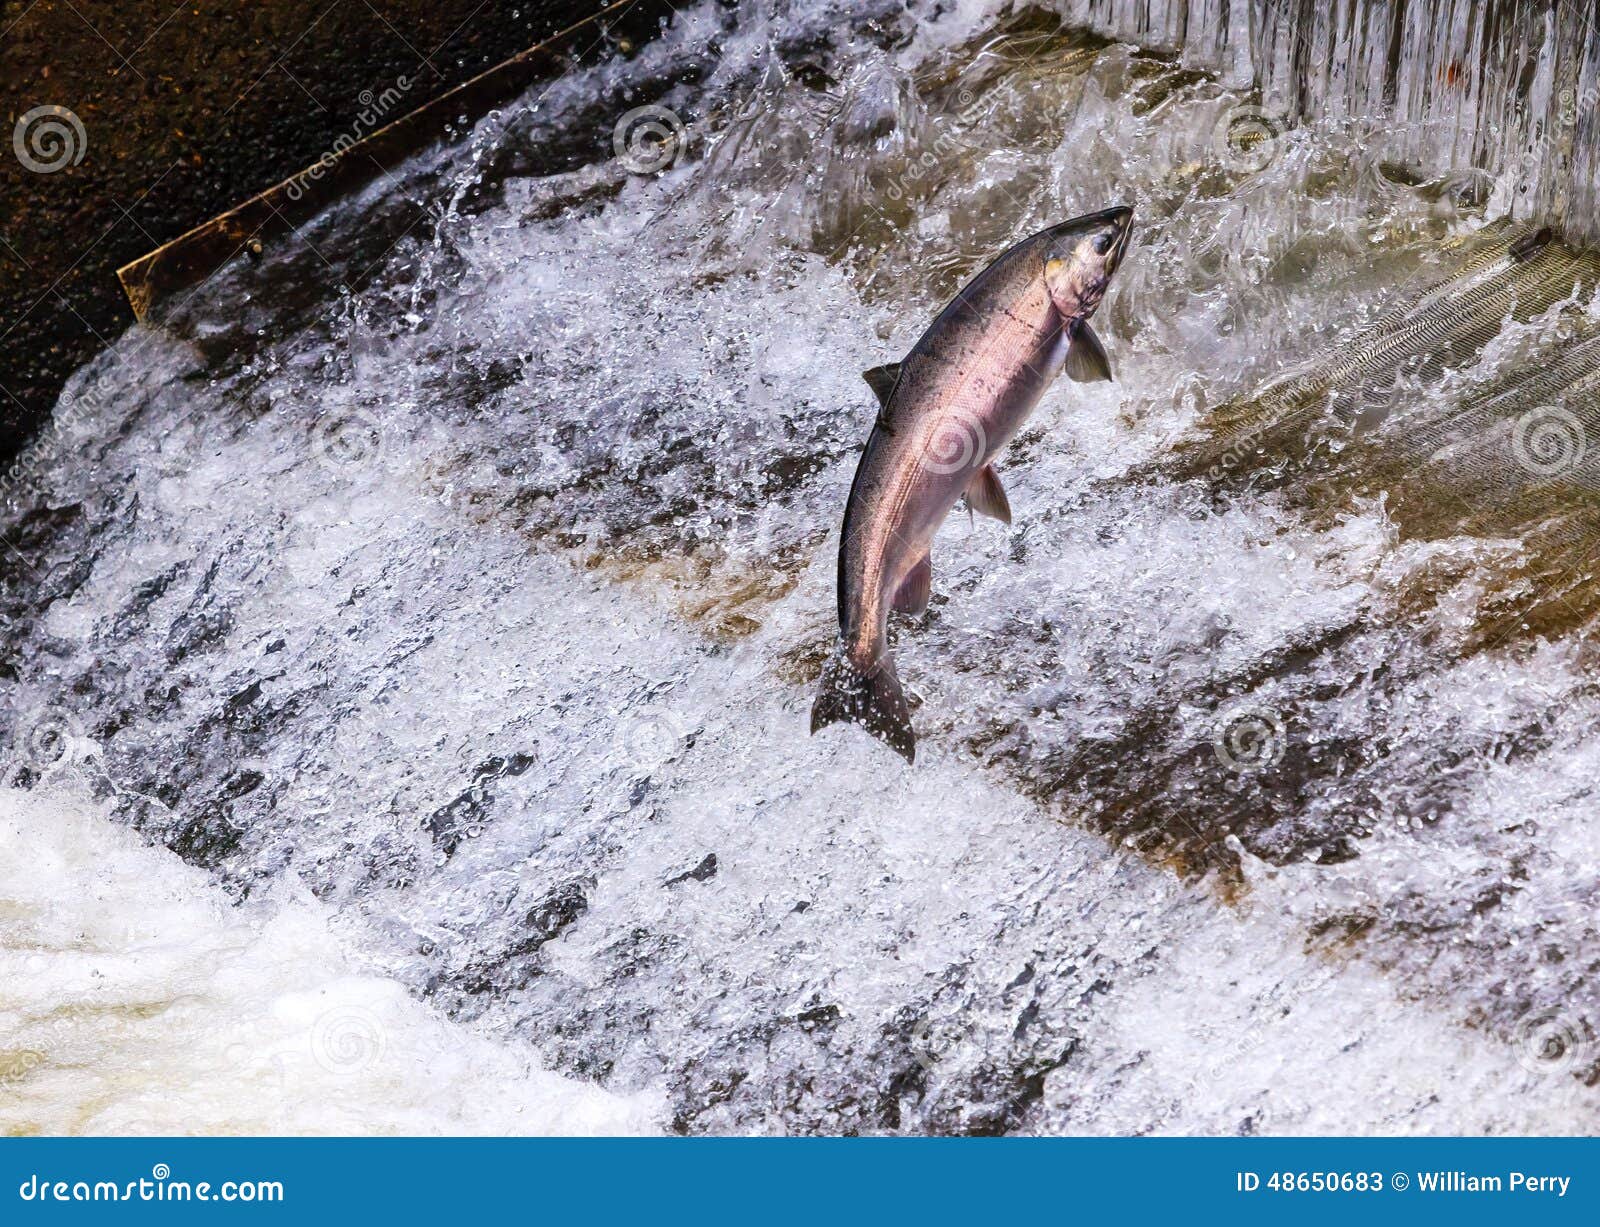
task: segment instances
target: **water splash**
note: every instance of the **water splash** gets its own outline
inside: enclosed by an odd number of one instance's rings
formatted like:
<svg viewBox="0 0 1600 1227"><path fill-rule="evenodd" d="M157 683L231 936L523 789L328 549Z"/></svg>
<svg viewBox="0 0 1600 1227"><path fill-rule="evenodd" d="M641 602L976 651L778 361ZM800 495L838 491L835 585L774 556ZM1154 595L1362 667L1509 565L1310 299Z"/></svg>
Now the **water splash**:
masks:
<svg viewBox="0 0 1600 1227"><path fill-rule="evenodd" d="M672 1127L687 1131L1563 1131L1587 1121L1592 1052L1546 1062L1549 1036L1588 1036L1598 1007L1580 953L1592 943L1591 733L1599 719L1576 638L1472 645L1484 606L1513 586L1519 541L1470 531L1407 536L1377 490L1339 484L1321 501L1308 457L1258 445L1222 480L1172 467L1270 378L1367 337L1394 302L1498 241L1504 208L1454 179L1416 183L1351 125L1270 123L1243 79L1062 27L1051 15L959 8L918 24L901 9L696 10L634 60L563 78L326 216L260 266L231 268L80 374L71 389L87 420L40 486L15 498L0 594L16 645L4 696L9 782L32 789L68 773L95 790L112 818L164 844L242 898L303 882L379 972L436 1012L530 1040L557 1071L632 1097L665 1087ZM951 522L939 540L931 610L896 631L926 753L911 772L847 729L803 737L815 671L832 638L832 534L873 407L857 372L900 354L958 282L1030 228L1124 199L1139 205L1137 243L1101 316L1120 384L1056 387L1003 463L1018 527ZM1472 390L1459 368L1516 361L1568 311L1556 301L1446 362L1405 372L1408 423L1445 421ZM641 106L667 107L683 123L683 156L631 169L613 157L614 125Z"/></svg>

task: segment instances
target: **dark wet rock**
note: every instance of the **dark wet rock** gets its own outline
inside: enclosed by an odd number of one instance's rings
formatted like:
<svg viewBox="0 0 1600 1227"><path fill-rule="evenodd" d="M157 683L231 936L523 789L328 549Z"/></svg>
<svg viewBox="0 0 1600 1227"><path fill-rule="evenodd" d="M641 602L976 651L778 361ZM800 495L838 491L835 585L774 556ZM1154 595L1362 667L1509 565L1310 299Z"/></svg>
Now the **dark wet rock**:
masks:
<svg viewBox="0 0 1600 1227"><path fill-rule="evenodd" d="M259 787L265 778L259 771L243 770L230 777L223 785L222 796L226 799L233 799L247 795Z"/></svg>
<svg viewBox="0 0 1600 1227"><path fill-rule="evenodd" d="M223 561L220 557L213 560L203 572L187 607L174 621L167 635L166 648L169 662L176 665L183 662L191 653L202 652L221 643L233 626L232 614L216 587Z"/></svg>
<svg viewBox="0 0 1600 1227"><path fill-rule="evenodd" d="M830 1004L811 1007L798 1013L796 1020L802 1029L808 1032L828 1030L838 1023L842 1015L838 1006Z"/></svg>
<svg viewBox="0 0 1600 1227"><path fill-rule="evenodd" d="M471 1000L523 989L545 972L543 948L566 934L589 911L589 894L596 886L592 879L576 879L555 887L525 912L506 946L485 957L475 957L458 969L441 971L432 978L428 991L448 1001L459 1014L473 1016Z"/></svg>
<svg viewBox="0 0 1600 1227"><path fill-rule="evenodd" d="M10 250L0 262L0 311L15 327L0 361L0 382L12 392L0 417L0 454L7 457L46 419L66 379L132 322L115 270L308 165L349 136L375 93L404 78L404 99L386 118L393 119L591 13L568 0L543 0L492 10L472 0L395 4L386 18L364 5L327 11L311 21L298 3L258 3L245 8L173 7L158 0L132 0L96 13L93 27L66 8L22 7L11 14L4 51L12 111L20 114L43 95L72 107L88 125L89 155L63 172L72 185L62 192L47 174L8 178L0 192ZM673 11L663 3L645 3L612 14L600 27L608 36L587 38L567 50L585 59L617 54L619 39L636 47L658 34ZM236 262L250 269L269 255L280 240L246 246ZM608 133L613 110L585 132ZM381 159L385 171L401 170L392 150ZM536 168L539 150L523 155Z"/></svg>
<svg viewBox="0 0 1600 1227"><path fill-rule="evenodd" d="M118 613L115 633L121 636L131 636L142 633L148 626L152 613L152 606L162 598L176 581L188 572L188 563L175 563L158 574L137 584L130 593L122 608Z"/></svg>
<svg viewBox="0 0 1600 1227"><path fill-rule="evenodd" d="M671 887L688 881L705 882L715 877L718 871L718 861L715 853L710 853L697 865L693 868L668 879L664 885Z"/></svg>
<svg viewBox="0 0 1600 1227"><path fill-rule="evenodd" d="M518 751L506 757L494 756L481 763L475 768L470 786L450 802L431 813L424 824L436 847L447 857L453 856L463 841L476 835L491 818L496 798L495 782L521 776L538 762L538 754Z"/></svg>

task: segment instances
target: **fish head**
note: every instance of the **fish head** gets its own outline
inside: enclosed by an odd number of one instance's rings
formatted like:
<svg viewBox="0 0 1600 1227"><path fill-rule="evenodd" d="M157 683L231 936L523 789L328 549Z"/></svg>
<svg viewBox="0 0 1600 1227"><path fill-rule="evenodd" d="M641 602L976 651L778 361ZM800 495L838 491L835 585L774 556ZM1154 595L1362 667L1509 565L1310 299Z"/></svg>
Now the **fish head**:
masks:
<svg viewBox="0 0 1600 1227"><path fill-rule="evenodd" d="M1133 211L1130 207L1121 206L1076 218L1049 231L1044 264L1044 278L1053 303L1066 320L1087 319L1098 306L1126 252L1132 225Z"/></svg>

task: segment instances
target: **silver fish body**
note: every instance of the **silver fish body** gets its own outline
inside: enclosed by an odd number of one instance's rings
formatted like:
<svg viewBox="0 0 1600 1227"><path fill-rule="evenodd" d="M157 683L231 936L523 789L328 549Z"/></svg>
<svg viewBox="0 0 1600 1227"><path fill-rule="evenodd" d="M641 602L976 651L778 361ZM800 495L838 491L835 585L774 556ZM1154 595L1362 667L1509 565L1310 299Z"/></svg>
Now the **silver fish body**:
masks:
<svg viewBox="0 0 1600 1227"><path fill-rule="evenodd" d="M927 605L932 538L963 494L972 509L1010 522L1010 510L992 462L1020 429L1060 370L1082 379L1110 378L1103 351L1087 323L1125 251L1131 227L1131 209L1116 208L1072 220L1036 234L1007 250L958 293L899 364L866 373L882 404L847 501L839 555L838 592L841 651L828 666L813 712L812 732L838 721L858 722L912 761L915 742L908 709L886 642L888 611L920 612Z"/></svg>

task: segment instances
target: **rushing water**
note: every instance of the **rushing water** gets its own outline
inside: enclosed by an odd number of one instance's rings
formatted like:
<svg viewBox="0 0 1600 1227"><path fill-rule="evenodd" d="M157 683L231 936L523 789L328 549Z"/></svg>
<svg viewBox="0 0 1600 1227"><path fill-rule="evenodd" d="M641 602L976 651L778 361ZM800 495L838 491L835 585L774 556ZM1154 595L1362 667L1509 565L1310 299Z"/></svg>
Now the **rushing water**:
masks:
<svg viewBox="0 0 1600 1227"><path fill-rule="evenodd" d="M1520 423L1471 407L1591 334L1588 258L1506 226L1514 185L1406 175L1342 122L1278 130L1248 96L1172 59L977 4L934 10L695 8L638 55L541 87L251 264L231 267L80 373L48 473L14 499L5 534L7 792L0 795L0 1118L8 1128L1117 1132L1588 1131L1594 1114L1595 732L1600 700L1586 673L1587 584L1581 538L1583 485L1523 489L1547 458ZM895 629L921 741L915 769L854 728L805 736L814 679L833 638L836 524L874 406L859 371L902 354L957 284L1010 241L1063 217L1126 201L1139 210L1135 245L1098 320L1119 382L1056 385L1002 463L1016 527L955 515L935 543L933 606ZM667 107L684 139L611 156L612 126L639 105ZM1458 444L1480 480L1463 511L1444 506ZM1538 560L1568 577L1556 614ZM1517 435L1486 451L1463 425Z"/></svg>

